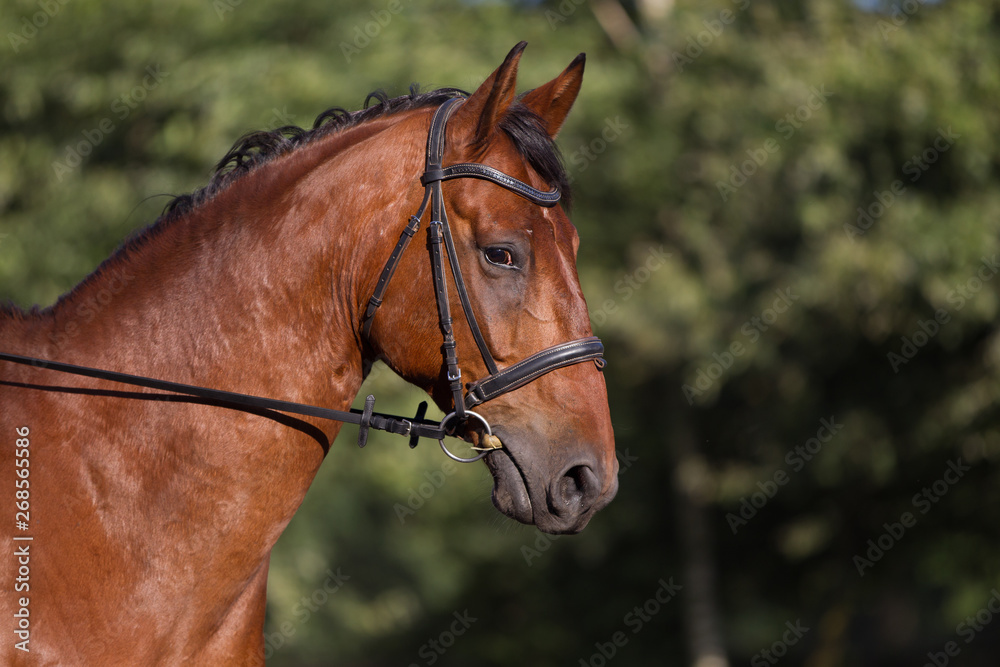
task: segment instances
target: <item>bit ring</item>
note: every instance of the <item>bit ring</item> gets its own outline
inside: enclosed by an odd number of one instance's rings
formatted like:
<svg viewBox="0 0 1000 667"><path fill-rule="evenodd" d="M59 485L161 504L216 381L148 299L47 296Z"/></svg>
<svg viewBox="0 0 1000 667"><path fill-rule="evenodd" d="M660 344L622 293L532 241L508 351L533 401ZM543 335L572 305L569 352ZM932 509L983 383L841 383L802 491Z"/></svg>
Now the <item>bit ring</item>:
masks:
<svg viewBox="0 0 1000 667"><path fill-rule="evenodd" d="M483 451L473 457L466 458L460 457L452 453L447 447L444 442L444 438L440 438L439 443L441 448L448 457L458 462L467 463L475 462L485 457L491 450ZM486 435L492 435L491 427L486 419L477 413L466 409L465 414L476 418L481 422L485 429ZM446 424L454 417L456 416L456 412L451 412L441 420L440 425L442 428L446 428Z"/></svg>

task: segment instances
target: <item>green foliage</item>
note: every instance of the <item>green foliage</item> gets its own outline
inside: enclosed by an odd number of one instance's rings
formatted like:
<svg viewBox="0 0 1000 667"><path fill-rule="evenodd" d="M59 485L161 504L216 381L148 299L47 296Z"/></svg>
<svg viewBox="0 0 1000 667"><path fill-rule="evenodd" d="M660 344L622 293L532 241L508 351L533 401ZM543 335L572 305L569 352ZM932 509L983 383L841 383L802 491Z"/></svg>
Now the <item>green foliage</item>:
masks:
<svg viewBox="0 0 1000 667"><path fill-rule="evenodd" d="M733 0L625 3L609 2L455 3L195 0L113 6L92 0L7 2L0 24L0 295L24 306L50 303L82 278L130 232L154 220L168 198L203 185L215 163L245 131L294 123L305 126L330 105L358 108L373 88L401 95L411 82L474 88L521 38L531 43L521 68L522 89L548 81L582 50L589 54L584 89L560 141L577 193L572 217L581 231L580 272L596 331L607 342L609 388L623 470L618 498L579 536L552 539L501 518L489 503L490 477L481 466L450 467L427 442L411 453L398 438L377 435L358 453L346 428L272 558L267 633L273 664L578 665L624 631L616 659L630 665L683 663L694 607L672 600L635 631L634 614L671 576L691 594L690 562L704 557L714 575L726 650L734 665L761 655L798 619L811 630L789 650L788 664L917 665L955 640L964 665L992 665L998 644L995 624L969 637L958 626L986 605L997 587L1000 432L996 415L1000 342L995 329L1000 248L999 5L991 1L906 2L872 13L845 2ZM419 395L385 371L370 379L383 410L411 411ZM713 549L696 551L681 496L694 497ZM465 611L474 621L442 655L428 642L437 641ZM952 483L937 484L957 459L970 469ZM915 521L896 539L893 530L906 511Z"/></svg>

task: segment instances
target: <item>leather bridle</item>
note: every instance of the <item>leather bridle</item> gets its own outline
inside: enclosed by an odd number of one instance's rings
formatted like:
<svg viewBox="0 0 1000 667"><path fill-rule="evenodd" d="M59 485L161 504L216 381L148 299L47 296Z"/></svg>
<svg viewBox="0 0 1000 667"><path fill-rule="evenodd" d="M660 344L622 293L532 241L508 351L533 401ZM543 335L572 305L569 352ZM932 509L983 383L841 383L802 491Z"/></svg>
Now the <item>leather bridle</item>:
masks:
<svg viewBox="0 0 1000 667"><path fill-rule="evenodd" d="M558 188L543 192L494 168L479 163L464 163L442 167L447 121L465 98L455 97L444 102L433 115L428 136L425 169L420 182L426 187L419 210L410 219L385 265L367 306L361 331L367 338L375 315L404 250L417 231L429 203L431 219L428 230L435 294L443 338L442 353L455 408L440 422L443 428L453 419L463 423L471 416L479 420L488 434L492 434L488 421L470 408L520 387L549 372L566 366L591 360L603 368L603 344L595 335L552 346L499 371L480 329L468 295L449 225L442 192L442 181L460 178L484 179L501 186L540 206L553 207L559 202L561 194ZM468 386L468 393L463 395L462 373L459 367L441 246L444 244L455 287L467 322L489 374ZM452 458L463 461L479 460L486 452L470 459L462 459L452 454L439 439L442 449Z"/></svg>
<svg viewBox="0 0 1000 667"><path fill-rule="evenodd" d="M439 422L425 420L426 402L421 403L413 420L374 412L374 395L366 396L364 410L343 411L180 383L1 352L0 360L40 368L191 396L209 402L239 409L272 410L315 417L359 425L358 445L366 446L369 429L381 430L409 437L411 448L416 446L420 437L436 438L448 457L465 462L477 461L499 445L488 443L476 457L462 458L451 453L444 444L444 436L456 434L457 425L466 423L472 417L481 423L487 435L493 435L489 422L471 408L518 388L556 369L591 360L603 369L603 345L597 337L590 336L549 347L501 370L497 367L479 327L468 296L448 222L443 200L442 181L460 178L479 178L495 183L540 206L549 207L556 205L561 197L558 188L543 192L492 167L475 163L465 163L442 167L447 121L464 98L456 97L444 102L434 113L428 136L425 170L420 180L426 189L419 210L409 220L382 271L362 319L361 330L366 338L402 254L417 231L429 203L431 214L428 235L439 321L443 336L442 353L448 382L454 401L454 409ZM443 253L447 255L456 290L467 321L489 374L470 384L464 394L461 371L459 367L444 267Z"/></svg>

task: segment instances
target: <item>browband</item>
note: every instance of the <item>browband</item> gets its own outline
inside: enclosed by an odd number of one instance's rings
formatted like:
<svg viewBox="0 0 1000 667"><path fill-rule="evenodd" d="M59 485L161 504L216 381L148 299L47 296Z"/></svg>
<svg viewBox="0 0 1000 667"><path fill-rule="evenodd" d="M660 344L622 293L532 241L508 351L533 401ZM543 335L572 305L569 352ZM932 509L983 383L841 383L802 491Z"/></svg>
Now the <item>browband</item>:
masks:
<svg viewBox="0 0 1000 667"><path fill-rule="evenodd" d="M545 193L492 167L476 163L461 163L445 168L425 171L421 178L421 183L426 186L432 182L449 180L457 178L470 177L488 180L505 188L540 206L547 207L555 206L562 196L557 186Z"/></svg>

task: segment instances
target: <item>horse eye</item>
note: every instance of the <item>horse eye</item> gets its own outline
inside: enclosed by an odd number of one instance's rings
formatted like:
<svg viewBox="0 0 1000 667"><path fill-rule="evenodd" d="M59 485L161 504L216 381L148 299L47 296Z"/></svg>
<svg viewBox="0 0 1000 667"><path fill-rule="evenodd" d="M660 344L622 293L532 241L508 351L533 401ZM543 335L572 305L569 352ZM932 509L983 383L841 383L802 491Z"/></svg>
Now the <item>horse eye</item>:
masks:
<svg viewBox="0 0 1000 667"><path fill-rule="evenodd" d="M488 262L495 265L514 268L515 266L513 255L508 249L499 247L488 247L483 251Z"/></svg>

